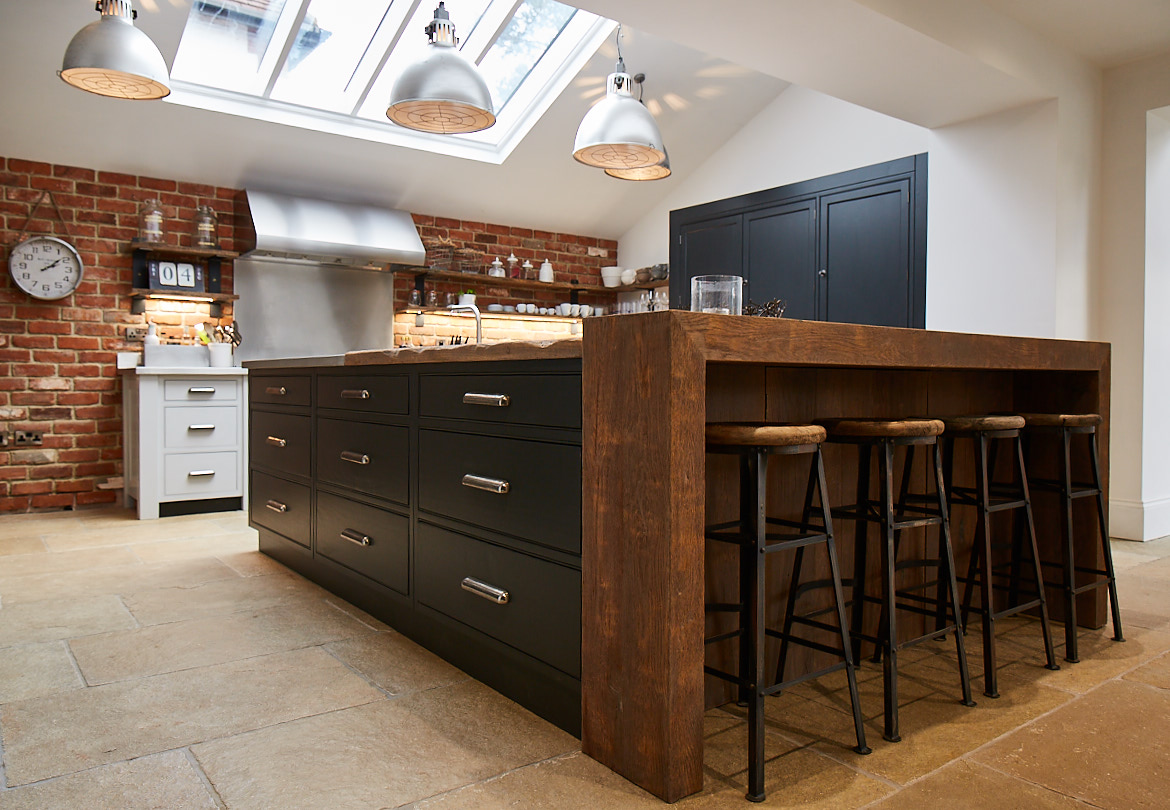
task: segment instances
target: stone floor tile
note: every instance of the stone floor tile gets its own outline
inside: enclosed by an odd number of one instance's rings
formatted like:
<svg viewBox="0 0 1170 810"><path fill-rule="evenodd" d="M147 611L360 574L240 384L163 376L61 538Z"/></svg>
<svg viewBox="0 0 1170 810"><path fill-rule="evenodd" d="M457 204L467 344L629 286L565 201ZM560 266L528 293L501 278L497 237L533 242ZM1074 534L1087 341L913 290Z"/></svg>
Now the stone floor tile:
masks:
<svg viewBox="0 0 1170 810"><path fill-rule="evenodd" d="M49 551L39 535L26 535L23 536L0 537L0 557L19 555L44 553Z"/></svg>
<svg viewBox="0 0 1170 810"><path fill-rule="evenodd" d="M286 602L307 597L323 598L326 594L324 590L300 576L287 570L262 577L247 578L235 576L194 584L185 583L174 587L125 592L122 599L129 610L141 624L145 626L233 613L245 610L260 610Z"/></svg>
<svg viewBox="0 0 1170 810"><path fill-rule="evenodd" d="M389 626L341 598L322 590L325 600L330 604L376 631L386 631L391 629Z"/></svg>
<svg viewBox="0 0 1170 810"><path fill-rule="evenodd" d="M65 639L135 627L136 622L117 597L108 595L67 600L58 599L0 606L0 648L14 645Z"/></svg>
<svg viewBox="0 0 1170 810"><path fill-rule="evenodd" d="M1131 672L1127 673L1124 677L1127 680L1144 683L1163 689L1170 689L1170 653L1161 656Z"/></svg>
<svg viewBox="0 0 1170 810"><path fill-rule="evenodd" d="M217 555L218 559L242 576L247 577L261 576L278 572L286 572L290 570L279 562L263 554L256 549L248 551L222 553Z"/></svg>
<svg viewBox="0 0 1170 810"><path fill-rule="evenodd" d="M1140 566L1117 573L1117 582L1124 626L1138 626L1156 629L1166 629L1170 623L1170 599L1166 596L1170 588L1170 582L1166 577L1144 576L1147 566Z"/></svg>
<svg viewBox="0 0 1170 810"><path fill-rule="evenodd" d="M464 787L418 803L413 810L513 810L518 807L527 810L661 810L665 805L659 799L644 791L584 754L576 753L523 767L496 779Z"/></svg>
<svg viewBox="0 0 1170 810"><path fill-rule="evenodd" d="M87 810L214 810L219 807L183 751L165 753L107 765L7 791L0 791L0 810L48 810L52 808L83 808Z"/></svg>
<svg viewBox="0 0 1170 810"><path fill-rule="evenodd" d="M65 642L57 641L45 643L22 645L5 648L0 655L0 703L4 703L63 692L84 686L70 658Z"/></svg>
<svg viewBox="0 0 1170 810"><path fill-rule="evenodd" d="M87 548L130 545L156 542L161 539L202 538L230 533L212 520L168 518L157 521L121 521L98 527L86 527L84 531L73 530L60 533L46 533L42 537L47 547L52 551L68 551ZM165 521L180 521L168 525Z"/></svg>
<svg viewBox="0 0 1170 810"><path fill-rule="evenodd" d="M1073 699L1070 693L1026 682L1018 682L1007 675L1000 675L1000 698L992 700L976 693L976 707L961 706L958 694L939 694L900 706L899 717L900 743L890 743L882 740L880 722L868 741L873 753L862 757L839 744L816 743L815 747L821 752L839 759L867 773L905 785L976 749L1028 721Z"/></svg>
<svg viewBox="0 0 1170 810"><path fill-rule="evenodd" d="M457 668L393 630L326 644L326 649L348 666L364 676L380 688L394 695L398 695L441 687L468 680L469 676Z"/></svg>
<svg viewBox="0 0 1170 810"><path fill-rule="evenodd" d="M1110 682L976 753L972 758L1003 772L1098 806L1118 810L1165 807L1170 781L1166 775L1165 761L1170 751L1170 692L1138 683L1120 680Z"/></svg>
<svg viewBox="0 0 1170 810"><path fill-rule="evenodd" d="M1111 629L1081 630L1078 637L1079 662L1074 664L1063 660L1063 627L1056 634L1061 641L1057 648L1059 671L1048 671L1033 665L1011 664L1001 669L1001 679L1005 673L1016 679L1040 682L1047 686L1075 693L1084 693L1125 672L1170 650L1170 632L1163 632L1132 626L1125 630L1126 642L1113 642ZM1040 641L1015 638L1001 642L1000 647L1006 648L1028 643L1030 651L1029 658L1034 659L1039 655Z"/></svg>
<svg viewBox="0 0 1170 810"><path fill-rule="evenodd" d="M272 654L372 633L369 628L316 597L301 597L269 608L144 627L124 632L102 634L73 640L69 645L84 676L91 685L144 677Z"/></svg>
<svg viewBox="0 0 1170 810"><path fill-rule="evenodd" d="M79 531L83 526L74 513L62 512L56 513L0 514L0 540L12 538L37 537L48 532Z"/></svg>
<svg viewBox="0 0 1170 810"><path fill-rule="evenodd" d="M475 681L466 682L354 709L317 716L248 734L195 746L192 750L219 795L232 810L319 808L395 807L511 771L515 768L577 750L578 741Z"/></svg>
<svg viewBox="0 0 1170 810"><path fill-rule="evenodd" d="M0 726L8 785L16 786L281 723L385 699L382 694L321 649L306 649L80 690L0 705ZM291 771L312 774L303 761L289 767ZM345 751L346 759L355 760L354 751Z"/></svg>
<svg viewBox="0 0 1170 810"><path fill-rule="evenodd" d="M256 551L258 544L258 533L254 530L248 529L243 531L227 533L212 537L168 540L132 546L133 552L142 562L153 563L201 557Z"/></svg>
<svg viewBox="0 0 1170 810"><path fill-rule="evenodd" d="M154 565L145 565L140 562L89 570L79 570L47 574L34 574L0 581L0 597L5 605L46 600L51 598L72 599L80 597L132 593L158 588L172 588L189 587L216 580L241 579L237 573L213 557Z"/></svg>
<svg viewBox="0 0 1170 810"><path fill-rule="evenodd" d="M1032 810L1087 810L1089 805L1045 788L1002 774L983 765L965 760L961 760L935 772L872 806L872 810L919 810L930 807L947 808L959 808L977 806L982 810L1018 810L1023 807Z"/></svg>
<svg viewBox="0 0 1170 810"><path fill-rule="evenodd" d="M127 548L103 548L57 553L15 555L4 559L4 563L0 567L0 594L2 594L4 585L7 581L21 577L39 574L57 574L75 571L90 571L95 569L137 564L141 564L142 560Z"/></svg>

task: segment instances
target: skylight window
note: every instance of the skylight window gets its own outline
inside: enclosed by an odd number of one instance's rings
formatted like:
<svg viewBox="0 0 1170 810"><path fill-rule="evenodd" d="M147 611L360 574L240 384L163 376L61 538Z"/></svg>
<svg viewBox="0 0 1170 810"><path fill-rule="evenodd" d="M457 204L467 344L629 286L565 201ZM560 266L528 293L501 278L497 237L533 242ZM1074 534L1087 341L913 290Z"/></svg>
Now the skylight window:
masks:
<svg viewBox="0 0 1170 810"><path fill-rule="evenodd" d="M388 121L385 114L392 85L405 66L424 55L428 42L423 30L432 18L438 0L194 0L171 72L174 90L168 101L247 117L497 163L502 162L613 30L613 22L553 0L446 0L463 56L477 64L492 93L498 123L487 130L465 135L435 135L407 130Z"/></svg>

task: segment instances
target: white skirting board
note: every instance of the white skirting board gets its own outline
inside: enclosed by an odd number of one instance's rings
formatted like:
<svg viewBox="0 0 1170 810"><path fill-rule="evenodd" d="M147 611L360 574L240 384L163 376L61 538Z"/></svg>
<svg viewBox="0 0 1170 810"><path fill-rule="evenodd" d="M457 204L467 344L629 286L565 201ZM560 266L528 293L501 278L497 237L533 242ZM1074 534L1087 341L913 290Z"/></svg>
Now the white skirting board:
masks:
<svg viewBox="0 0 1170 810"><path fill-rule="evenodd" d="M1121 499L1111 499L1109 504L1110 514L1110 536L1117 538L1142 541L1156 540L1170 535L1170 498L1162 498L1157 500L1137 501Z"/></svg>

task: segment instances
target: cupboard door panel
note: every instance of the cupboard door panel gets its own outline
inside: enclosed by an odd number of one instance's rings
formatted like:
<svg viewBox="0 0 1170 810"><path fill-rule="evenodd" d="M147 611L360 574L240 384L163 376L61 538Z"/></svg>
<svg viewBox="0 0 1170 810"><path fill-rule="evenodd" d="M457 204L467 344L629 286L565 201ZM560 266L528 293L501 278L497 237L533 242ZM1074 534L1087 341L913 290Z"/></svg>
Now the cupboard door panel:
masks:
<svg viewBox="0 0 1170 810"><path fill-rule="evenodd" d="M761 305L778 298L786 301L785 317L812 320L817 318L816 200L809 200L744 216L747 262L745 299Z"/></svg>
<svg viewBox="0 0 1170 810"><path fill-rule="evenodd" d="M698 275L743 275L743 217L738 215L693 224L684 227L681 232L682 263L681 272L671 274L671 304L673 308L690 309L690 279Z"/></svg>

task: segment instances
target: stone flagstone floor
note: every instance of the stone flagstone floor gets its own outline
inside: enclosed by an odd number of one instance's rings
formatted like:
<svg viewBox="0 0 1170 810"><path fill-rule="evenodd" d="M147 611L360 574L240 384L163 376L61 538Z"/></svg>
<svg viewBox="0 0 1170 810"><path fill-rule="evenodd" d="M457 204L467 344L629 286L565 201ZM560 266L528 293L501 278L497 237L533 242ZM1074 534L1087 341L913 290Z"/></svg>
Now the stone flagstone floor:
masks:
<svg viewBox="0 0 1170 810"><path fill-rule="evenodd" d="M359 611L261 555L243 513L187 516L140 523L123 509L0 517L0 810L48 809L351 808L583 810L662 807L662 803L581 754L578 742ZM824 678L768 700L768 808L1161 808L1170 800L1170 538L1151 543L1114 542L1127 642L1113 643L1107 630L1081 632L1081 663L1046 672L1036 625L1025 619L1005 622L1000 639L1000 699L983 698L978 629L967 637L978 707L960 707L950 645L913 648L902 658L901 744L880 740L881 668L865 662L860 685L873 755L861 758L850 751L851 726L844 678ZM745 726L733 705L706 714L705 790L677 804L687 810L743 807Z"/></svg>

